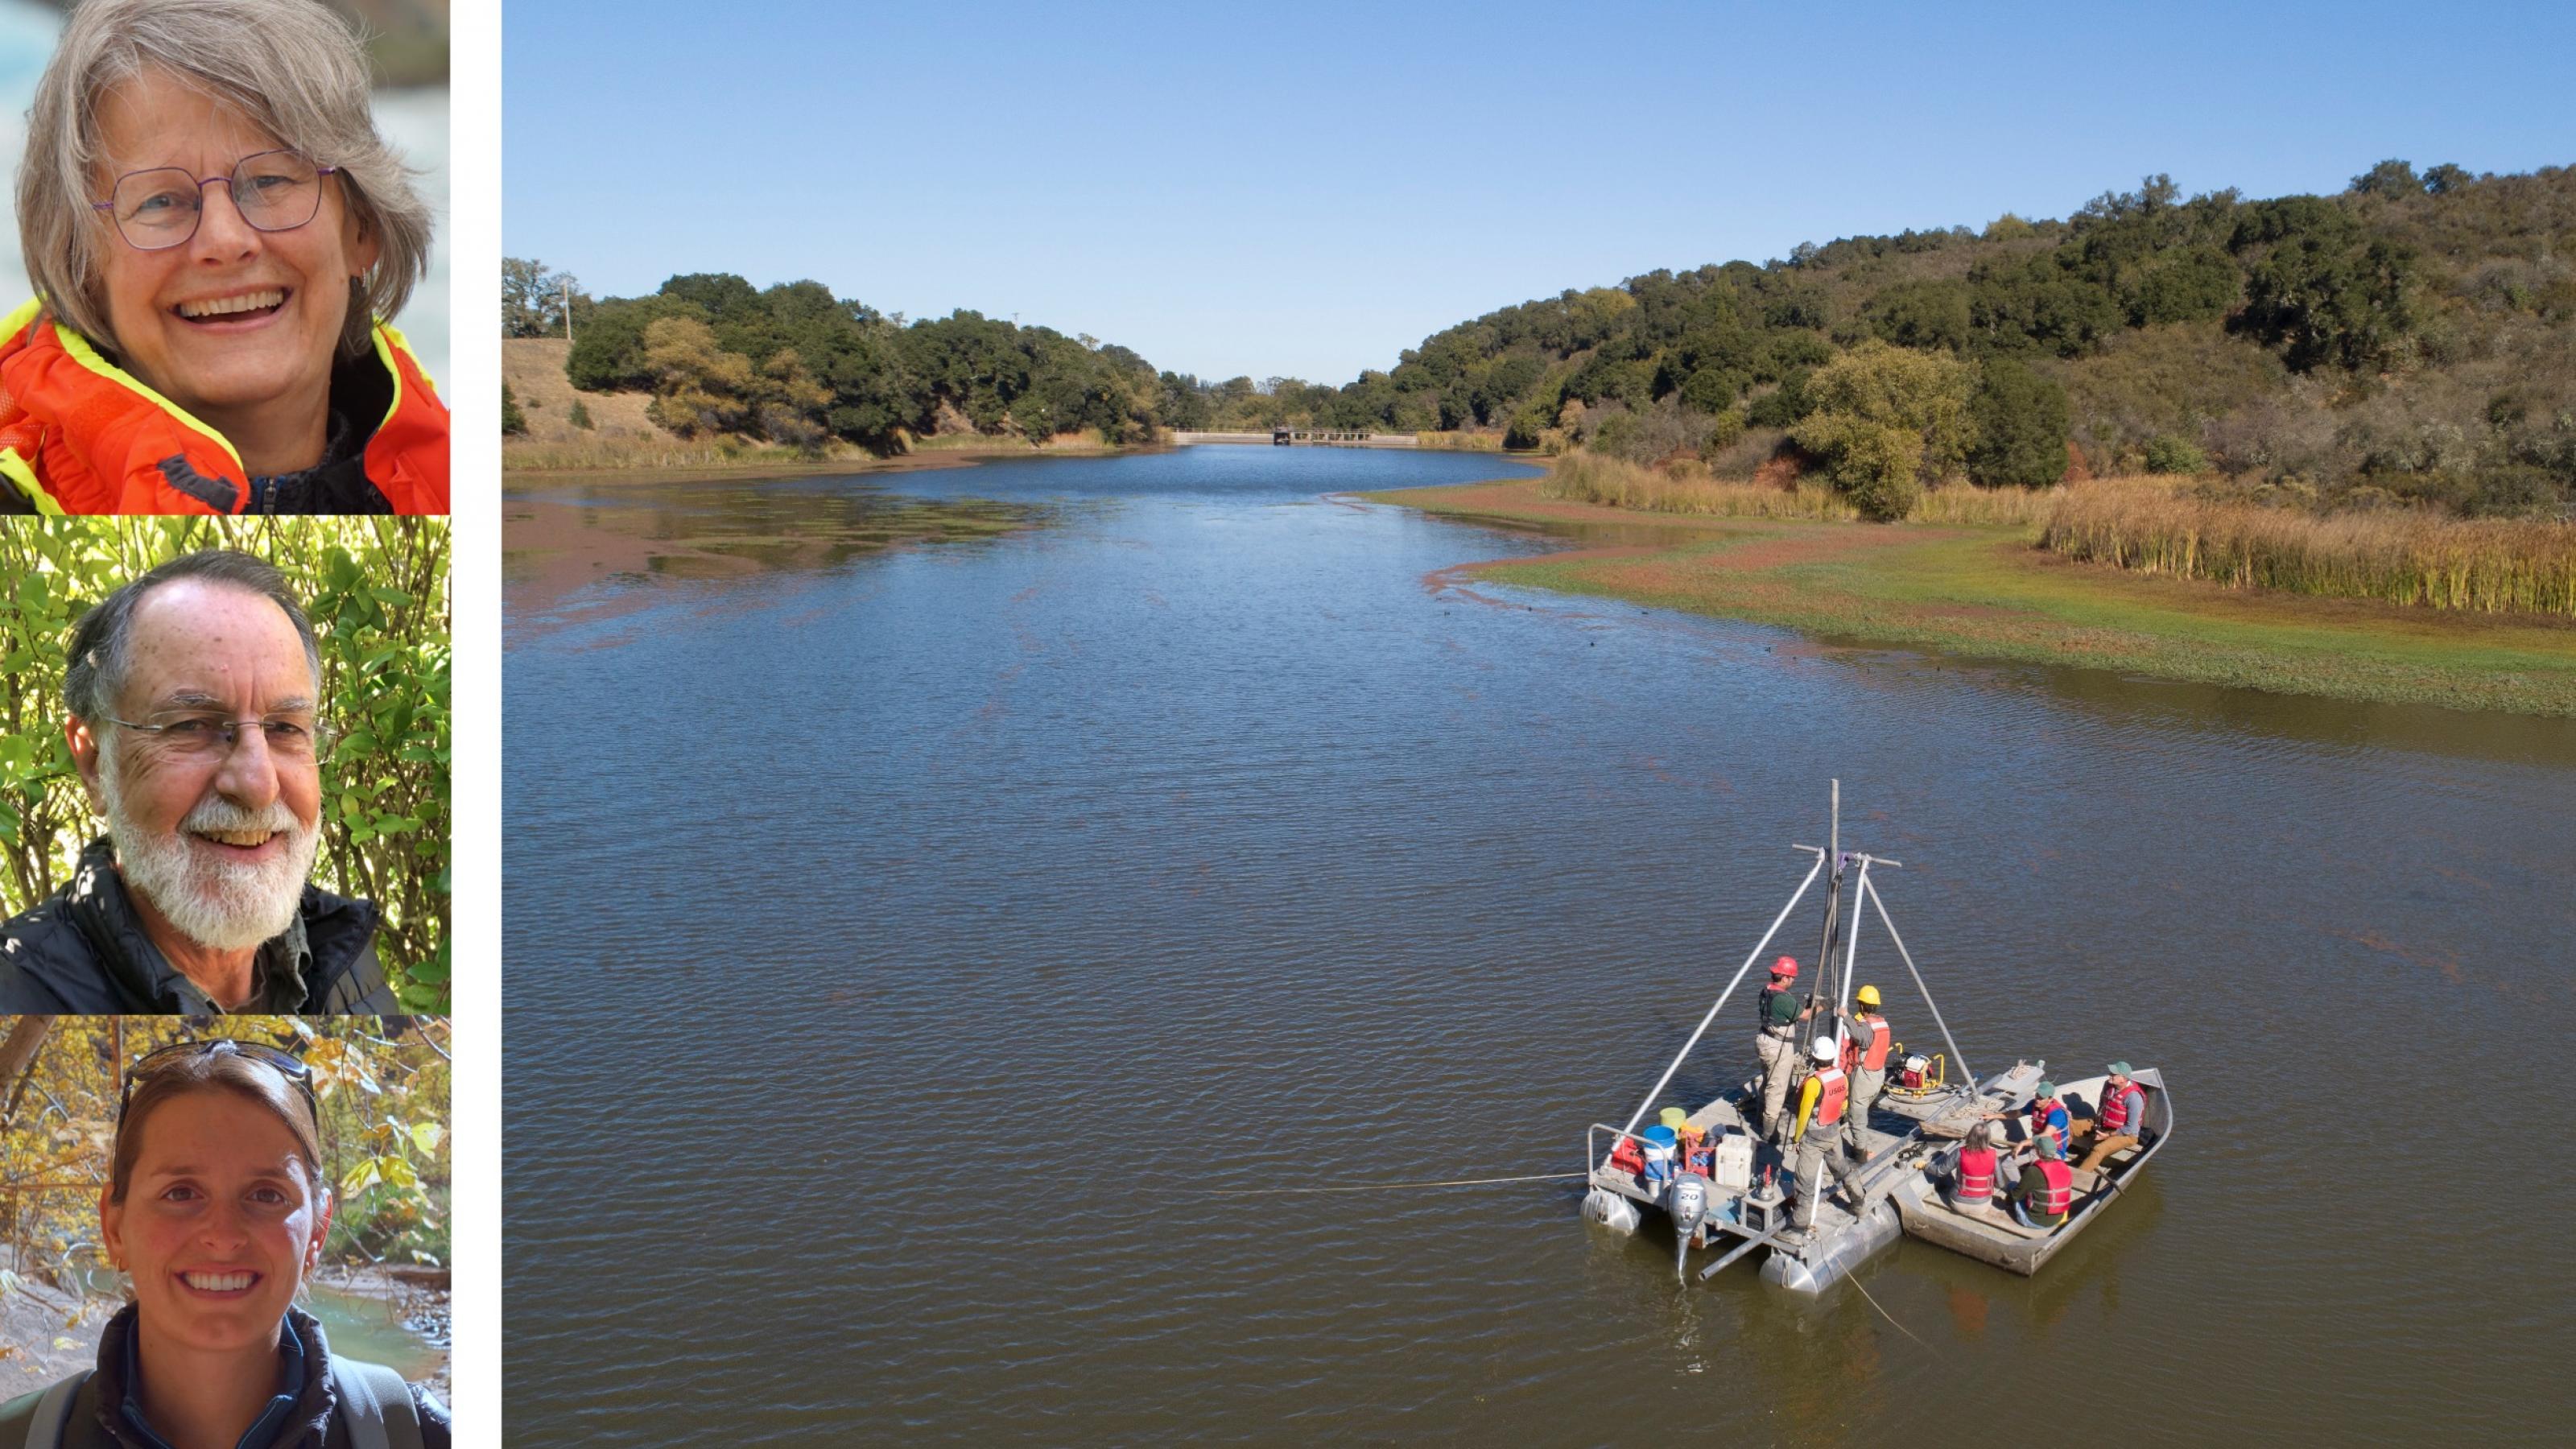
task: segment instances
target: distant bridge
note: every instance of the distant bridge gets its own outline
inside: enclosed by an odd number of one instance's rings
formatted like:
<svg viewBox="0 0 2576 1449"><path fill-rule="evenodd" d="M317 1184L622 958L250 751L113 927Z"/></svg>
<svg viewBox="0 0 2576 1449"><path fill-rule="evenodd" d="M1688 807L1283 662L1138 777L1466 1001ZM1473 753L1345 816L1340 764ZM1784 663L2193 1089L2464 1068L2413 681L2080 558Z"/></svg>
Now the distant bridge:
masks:
<svg viewBox="0 0 2576 1449"><path fill-rule="evenodd" d="M1176 445L1223 444L1413 448L1419 446L1418 436L1412 433L1380 433L1327 429L1281 427L1259 432L1175 431L1172 436Z"/></svg>

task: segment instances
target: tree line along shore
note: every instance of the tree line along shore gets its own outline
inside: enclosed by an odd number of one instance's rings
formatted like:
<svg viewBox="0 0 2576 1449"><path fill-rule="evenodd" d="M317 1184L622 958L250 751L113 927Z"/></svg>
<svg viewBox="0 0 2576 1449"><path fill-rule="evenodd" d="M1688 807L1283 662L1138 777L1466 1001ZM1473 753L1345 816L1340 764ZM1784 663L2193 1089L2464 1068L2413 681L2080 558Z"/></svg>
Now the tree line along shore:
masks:
<svg viewBox="0 0 2576 1449"><path fill-rule="evenodd" d="M1285 378L1209 381L1161 370L1120 345L964 312L911 322L805 282L758 288L730 274L677 275L648 297L595 299L539 262L506 261L504 331L525 340L574 331L526 381L557 392L507 451L513 467L748 468L921 462L957 451L1152 445L1177 430L1301 426L1417 433L1425 443L1547 456L1554 500L1677 516L1925 523L2007 529L2043 554L2160 579L2440 612L2576 619L2576 167L2497 176L2388 160L2331 196L2184 195L2164 176L2100 196L2066 220L2022 219L1799 246L1789 258L1658 272L1505 308L1448 329L1340 388Z"/></svg>

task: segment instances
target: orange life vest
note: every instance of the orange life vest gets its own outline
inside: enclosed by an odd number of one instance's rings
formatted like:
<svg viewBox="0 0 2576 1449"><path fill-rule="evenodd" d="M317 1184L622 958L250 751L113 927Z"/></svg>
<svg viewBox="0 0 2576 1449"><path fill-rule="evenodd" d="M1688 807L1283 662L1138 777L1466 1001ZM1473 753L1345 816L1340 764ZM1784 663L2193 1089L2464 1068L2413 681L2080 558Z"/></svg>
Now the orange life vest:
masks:
<svg viewBox="0 0 2576 1449"><path fill-rule="evenodd" d="M0 323L0 484L42 514L240 514L254 510L250 478L230 441L104 357L92 343L30 301ZM390 377L392 401L363 449L363 472L395 513L443 514L449 511L449 412L399 332L380 322L373 328L373 359Z"/></svg>
<svg viewBox="0 0 2576 1449"><path fill-rule="evenodd" d="M1955 1195L1958 1199L1983 1201L1991 1197L1997 1165L1997 1154L1991 1149L1963 1148L1958 1158L1958 1187Z"/></svg>
<svg viewBox="0 0 2576 1449"><path fill-rule="evenodd" d="M1892 1035L1884 1016L1869 1014L1857 1018L1871 1033L1869 1043L1858 1064L1862 1070L1877 1072L1884 1071Z"/></svg>
<svg viewBox="0 0 2576 1449"><path fill-rule="evenodd" d="M1815 1079L1819 1086L1819 1096L1814 1109L1813 1126L1823 1127L1836 1125L1842 1120L1847 1098L1847 1078L1840 1068L1829 1068L1816 1074Z"/></svg>

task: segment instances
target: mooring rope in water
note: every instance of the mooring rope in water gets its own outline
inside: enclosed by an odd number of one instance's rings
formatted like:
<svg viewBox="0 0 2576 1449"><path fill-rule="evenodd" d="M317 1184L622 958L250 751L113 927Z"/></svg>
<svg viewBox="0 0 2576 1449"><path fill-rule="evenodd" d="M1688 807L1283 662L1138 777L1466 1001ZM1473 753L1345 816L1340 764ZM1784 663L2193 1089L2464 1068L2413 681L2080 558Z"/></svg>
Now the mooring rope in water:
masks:
<svg viewBox="0 0 2576 1449"><path fill-rule="evenodd" d="M1864 1284L1855 1275L1852 1279L1853 1285L1880 1315L1907 1337L1930 1351L1934 1351L1930 1345L1907 1329L1869 1294Z"/></svg>
<svg viewBox="0 0 2576 1449"><path fill-rule="evenodd" d="M1378 1183L1313 1187L1224 1189L1220 1188L1194 1188L1177 1190L1198 1195L1285 1195L1428 1189L1559 1180L1590 1176L1585 1170L1561 1173L1431 1182Z"/></svg>

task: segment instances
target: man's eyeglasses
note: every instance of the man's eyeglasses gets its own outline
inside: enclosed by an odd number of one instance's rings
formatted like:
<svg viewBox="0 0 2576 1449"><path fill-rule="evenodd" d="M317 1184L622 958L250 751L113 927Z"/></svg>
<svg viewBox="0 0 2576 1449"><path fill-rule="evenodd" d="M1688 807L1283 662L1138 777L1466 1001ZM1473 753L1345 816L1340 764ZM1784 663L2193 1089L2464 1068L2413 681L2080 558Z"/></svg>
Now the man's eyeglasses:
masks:
<svg viewBox="0 0 2576 1449"><path fill-rule="evenodd" d="M188 759L217 760L230 757L246 729L256 726L270 755L296 761L324 759L337 734L331 726L309 715L293 713L242 721L215 712L170 712L141 723L108 716L109 723L147 735L168 752Z"/></svg>
<svg viewBox="0 0 2576 1449"><path fill-rule="evenodd" d="M119 177L109 199L91 202L94 209L108 214L128 244L139 250L162 250L191 241L203 216L203 188L220 182L228 185L234 207L248 225L262 232L288 231L309 223L318 212L323 177L334 173L337 167L316 165L297 151L280 149L254 154L239 161L228 175L200 178L184 168L166 167L141 170Z"/></svg>
<svg viewBox="0 0 2576 1449"><path fill-rule="evenodd" d="M309 1066L296 1056L266 1043L227 1038L181 1042L146 1053L124 1076L116 1123L121 1129L135 1086L155 1072L177 1062L203 1056L233 1054L255 1060L274 1069L298 1089L318 1122L319 1111Z"/></svg>

